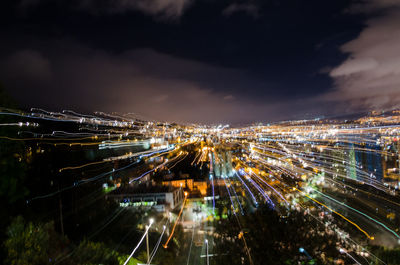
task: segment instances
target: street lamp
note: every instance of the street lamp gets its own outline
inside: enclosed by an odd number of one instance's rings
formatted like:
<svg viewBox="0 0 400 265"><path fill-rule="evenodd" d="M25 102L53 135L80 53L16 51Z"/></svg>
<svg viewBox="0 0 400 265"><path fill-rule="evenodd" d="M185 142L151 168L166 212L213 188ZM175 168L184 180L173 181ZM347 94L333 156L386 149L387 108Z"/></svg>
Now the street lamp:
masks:
<svg viewBox="0 0 400 265"><path fill-rule="evenodd" d="M132 257L141 244L145 237L147 238L147 249L148 249L148 237L147 237L148 233L149 230L153 222L154 221L150 221L150 225L146 225L146 229L144 234L136 246L126 260L123 265L126 265Z"/></svg>
<svg viewBox="0 0 400 265"><path fill-rule="evenodd" d="M308 253L303 247L300 247L299 250L299 252L305 254L311 261L312 259L312 258Z"/></svg>
<svg viewBox="0 0 400 265"><path fill-rule="evenodd" d="M149 244L148 233L146 234L146 238L147 254L147 264L151 263L150 262L149 248ZM154 222L154 219L152 218L149 219L149 225L148 227L146 226L147 231Z"/></svg>
<svg viewBox="0 0 400 265"><path fill-rule="evenodd" d="M206 253L207 265L209 265L209 261L208 246L208 241L209 240L205 239L206 249Z"/></svg>

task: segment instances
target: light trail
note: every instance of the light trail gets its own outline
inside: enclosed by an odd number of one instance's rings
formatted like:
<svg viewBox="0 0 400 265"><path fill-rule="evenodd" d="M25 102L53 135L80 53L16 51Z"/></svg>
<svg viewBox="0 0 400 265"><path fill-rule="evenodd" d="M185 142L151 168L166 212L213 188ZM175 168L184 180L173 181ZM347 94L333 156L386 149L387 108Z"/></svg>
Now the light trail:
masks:
<svg viewBox="0 0 400 265"><path fill-rule="evenodd" d="M156 245L152 251L150 255L150 258L149 263L146 264L150 265L151 263L151 262L155 256L159 247L160 244L163 236L165 232L166 228L166 225L164 225L163 228L163 230L156 244Z"/></svg>
<svg viewBox="0 0 400 265"><path fill-rule="evenodd" d="M394 235L399 239L400 239L400 236L394 231L381 222L373 218L362 212L335 199L317 190L312 188L314 191L323 196L339 204L356 212L360 214L378 224L388 231Z"/></svg>
<svg viewBox="0 0 400 265"><path fill-rule="evenodd" d="M134 165L138 164L139 161L134 161L136 162L131 163L128 165L118 169L103 173L96 176L88 179L82 180L76 182L72 185L47 194L39 196L34 197L26 201L28 203L38 199L48 198L67 190L71 189L80 185L88 183L93 181L98 180L110 174L118 172L126 169L133 166Z"/></svg>
<svg viewBox="0 0 400 265"><path fill-rule="evenodd" d="M167 162L168 164L168 160L166 161L165 162L150 170L145 172L146 173L142 173L140 176L133 179L129 181L129 184L142 178L146 175L158 169L159 168L163 167Z"/></svg>
<svg viewBox="0 0 400 265"><path fill-rule="evenodd" d="M228 181L228 186L229 184L228 188L229 186L232 190L235 196L237 202L239 206L241 214L244 215L244 213L243 208L239 200L239 198L236 192L235 188L229 179L229 178L230 177L226 178L226 181ZM223 180L225 181L225 179ZM226 185L226 182L225 183Z"/></svg>
<svg viewBox="0 0 400 265"><path fill-rule="evenodd" d="M179 153L179 155L171 160L166 159L166 161L165 162L150 170L140 175L140 176L129 181L129 184L142 178L146 175L152 172L157 170L157 169L161 168L166 165L166 164L171 162L176 159L181 155Z"/></svg>
<svg viewBox="0 0 400 265"><path fill-rule="evenodd" d="M79 140L83 140L94 139L91 137L87 137L78 139L72 138L74 139L64 139L44 138L15 138L4 136L0 136L0 139L4 139L14 141L52 141L69 140L74 141ZM68 145L72 146L79 145L83 146L88 145L97 145L101 144L101 142L85 143L77 142L65 143L61 143L55 142L57 143L51 143L43 142L43 144L58 145Z"/></svg>
<svg viewBox="0 0 400 265"><path fill-rule="evenodd" d="M150 219L150 223L147 227L146 225L146 229L145 232L135 248L133 250L126 260L123 265L126 265L132 257L141 244L148 232L153 222Z"/></svg>
<svg viewBox="0 0 400 265"><path fill-rule="evenodd" d="M353 238L347 237L345 238L341 236L343 233L339 231L338 232L338 228L332 228L331 231L334 231L337 236L339 237L348 244L348 245L353 244L360 248L361 249L365 252L367 252L370 256L374 258L372 261L378 261L383 264L388 265L380 259L364 247L357 242L352 239ZM326 224L320 220L321 219L317 217L312 214L308 211L306 211L307 207L298 202L299 206L303 209L305 213L324 226L326 226ZM352 242L351 243L347 243L348 240Z"/></svg>
<svg viewBox="0 0 400 265"><path fill-rule="evenodd" d="M195 229L195 224L193 227L191 241L188 253L188 256L186 265L189 265L191 251L193 242Z"/></svg>
<svg viewBox="0 0 400 265"><path fill-rule="evenodd" d="M247 178L246 178L259 192L264 198L265 200L269 202L272 207L275 207L275 205L270 198L266 193L257 183L252 180L250 176L246 173Z"/></svg>
<svg viewBox="0 0 400 265"><path fill-rule="evenodd" d="M208 240L207 239L205 240L206 246L206 257L207 265L209 265L209 258L208 247L209 249L208 244Z"/></svg>
<svg viewBox="0 0 400 265"><path fill-rule="evenodd" d="M251 196L255 205L259 205L258 204L257 200L254 195L246 184L241 178L237 172L235 170L235 174L237 177L245 187Z"/></svg>
<svg viewBox="0 0 400 265"><path fill-rule="evenodd" d="M340 253L344 254L343 253L347 255L349 257L355 262L360 265L363 265L359 262L351 255L345 250L341 248L339 249Z"/></svg>
<svg viewBox="0 0 400 265"><path fill-rule="evenodd" d="M345 185L346 187L351 189L357 192L361 192L370 196L371 196L382 199L386 201L395 205L400 206L400 203L398 203L394 201L390 200L386 198L370 192L364 191L365 190L355 188L351 186L347 183L339 182L331 179L327 179L327 180L335 183L336 184Z"/></svg>
<svg viewBox="0 0 400 265"><path fill-rule="evenodd" d="M328 206L314 199L303 192L295 187L292 188L296 190L299 192L303 195L310 199L311 200L322 206L323 206L332 212L333 212L342 218L347 221L354 226L360 231L366 235L369 239L374 240L374 237L369 235L367 232L362 229L355 223L344 216L331 208Z"/></svg>
<svg viewBox="0 0 400 265"><path fill-rule="evenodd" d="M77 166L64 167L64 168L59 169L59 172L66 171L64 170L69 170L80 169L88 166L100 164L108 162L109 162L111 161L104 160L102 161L91 162L89 163Z"/></svg>
<svg viewBox="0 0 400 265"><path fill-rule="evenodd" d="M251 174L255 176L270 188L276 193L277 193L280 198L286 202L286 204L288 204L289 206L289 202L283 197L281 193L280 193L274 188L270 185L264 180L256 174L255 173L251 171Z"/></svg>
<svg viewBox="0 0 400 265"><path fill-rule="evenodd" d="M214 178L211 172L210 175L212 188L213 204L213 214L215 217L215 198L214 183Z"/></svg>
<svg viewBox="0 0 400 265"><path fill-rule="evenodd" d="M191 164L192 165L194 165L196 160L199 158L202 153L203 152L196 152L195 158L194 159Z"/></svg>
<svg viewBox="0 0 400 265"><path fill-rule="evenodd" d="M225 183L225 179L223 179L224 183L228 193L231 203L233 213L236 215L236 209L234 205L234 203L232 199L232 197L229 190L229 186L228 188L226 181ZM243 213L242 214L243 216Z"/></svg>
<svg viewBox="0 0 400 265"><path fill-rule="evenodd" d="M337 173L326 167L324 167L318 171L330 173L334 176L336 175L350 180L359 182L361 184L365 184L371 186L384 192L387 192L387 187L384 186L379 182L371 178L369 174L363 171L357 172L362 175L359 175L359 177L362 177L362 180L349 178L347 175ZM285 159L268 155L263 153L257 153L260 155L269 157L266 159L258 158L259 161L263 163L275 165L280 165L285 168L285 170L293 171L294 175L311 173L315 173L312 171L306 170L293 165L288 163ZM313 166L315 168L320 166L308 161L308 164ZM277 158L278 162L273 161L271 158ZM304 160L301 160L300 163L306 163Z"/></svg>
<svg viewBox="0 0 400 265"><path fill-rule="evenodd" d="M185 152L185 155L173 165L170 167L169 166L169 170L170 170L175 167L175 166L186 158L188 154L188 152Z"/></svg>
<svg viewBox="0 0 400 265"><path fill-rule="evenodd" d="M175 222L171 233L166 242L163 246L165 248L169 247L168 246L169 241L170 241L173 236L176 226L179 221L179 219L183 211L185 205L185 201L186 203L188 193L185 192L185 194L184 201L183 201L181 209Z"/></svg>
<svg viewBox="0 0 400 265"><path fill-rule="evenodd" d="M213 212L215 216L215 185L225 184L236 220L241 227L236 209L244 213L240 197L242 193L246 201L258 205L257 199L273 205L273 200L291 207L287 211L292 210L294 206L300 211L299 205L309 213L314 207L304 208L298 199L308 205L317 204L317 213L325 208L332 212L324 220L334 220L336 214L354 226L373 241L373 237L359 227L365 224L384 232L387 240L393 240L392 234L399 240L400 235L385 224L337 199L341 193L333 193L338 189L349 188L350 196L363 196L357 202L364 206L372 207L381 204L397 214L399 185L396 181L399 170L400 115L396 114L391 116L381 115L347 122L323 120L286 121L265 126L261 125L233 128L222 126L177 125L152 121L140 121L133 115L114 115L98 112L93 115L80 114L73 111L54 112L38 109L32 109L30 114L1 108L0 114L11 120L9 124L0 124L0 126L20 125L18 134L0 136L1 140L24 141L32 149L32 153L56 149L52 145L64 152L69 146L76 150L80 147L87 146L90 151L105 148L98 157L104 160L78 165L72 165L58 169L67 179L78 180L58 190L49 189L51 193L34 197L26 202L50 197L83 184L103 180L107 176L136 165L142 160L145 164L134 179L128 180L130 184L161 168L172 169L187 158L188 154L185 150L179 153L179 148L191 144L196 153L190 164L197 167L209 163L210 173L208 183L212 187ZM85 179L80 176L74 176L72 170L79 169L90 171L86 167L99 165L103 163L133 158L139 160L124 167ZM334 211L322 202L335 206L338 210L343 209L361 220L360 226L339 213ZM58 128L53 128L46 132L50 126L61 122L65 125L73 125L77 132L68 132ZM346 243L350 253L362 246L351 239L346 239L347 234L341 237ZM320 187L324 189L324 193L312 188L316 193L310 196L300 189L308 184L312 187ZM107 152L114 153L111 149L122 147L131 148L132 152L121 154L126 150L115 150L116 157L107 157ZM232 167L239 181L225 177L217 182L214 176L230 175ZM335 222L329 227L334 233L343 232L336 226L346 222ZM173 227L171 237L182 213L186 200L186 195L181 210ZM230 152L236 161L228 161L224 152ZM142 151L137 153L135 146L144 144ZM162 240L162 235L153 250L156 252ZM156 157L166 158L164 162L154 162ZM244 239L247 253L251 262L250 251ZM107 166L98 166L93 170L102 170ZM106 225L114 216L103 221ZM364 194L375 196L368 200ZM88 202L92 203L94 196L90 196ZM318 201L312 198L316 195L320 196Z"/></svg>

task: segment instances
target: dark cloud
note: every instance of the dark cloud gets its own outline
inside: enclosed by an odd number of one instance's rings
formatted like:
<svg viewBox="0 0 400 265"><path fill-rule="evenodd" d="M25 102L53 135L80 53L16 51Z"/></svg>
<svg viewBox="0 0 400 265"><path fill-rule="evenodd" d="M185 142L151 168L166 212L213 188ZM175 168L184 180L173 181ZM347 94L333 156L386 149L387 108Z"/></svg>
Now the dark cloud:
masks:
<svg viewBox="0 0 400 265"><path fill-rule="evenodd" d="M386 12L393 8L399 8L400 6L400 1L398 0L361 0L350 6L347 11L348 11L352 13L362 13L373 14L379 12Z"/></svg>
<svg viewBox="0 0 400 265"><path fill-rule="evenodd" d="M166 19L175 19L180 17L188 6L192 0L107 0L106 5L107 9L102 10L100 11L114 13L125 12L131 10L136 10L141 11L146 14L156 17L160 17ZM80 5L81 8L87 9L94 10L98 9L97 5L98 1L94 0L83 0Z"/></svg>
<svg viewBox="0 0 400 265"><path fill-rule="evenodd" d="M369 2L370 8L352 6L351 13L342 11L349 5L347 1L334 1L327 3L315 0L301 2L285 1L270 1L264 2L252 0L241 1L149 0L57 0L26 0L15 2L8 0L10 9L17 13L3 11L3 23L0 27L3 39L0 45L0 79L15 96L28 107L36 106L58 110L65 108L87 111L104 111L135 112L152 119L185 122L228 122L232 123L262 121L296 118L311 118L315 116L341 114L344 107L350 106L354 109L371 107L375 97L377 106L386 100L382 97L378 97L370 91L364 90L361 97L357 96L357 87L364 87L365 78L361 73L377 73L375 69L391 69L391 77L383 79L390 84L381 90L394 102L396 98L396 73L389 66L387 57L371 56L365 58L362 51L369 41L350 42L342 47L343 55L337 48L357 35L364 25L354 12L369 14L372 7L387 15L371 20L360 36L382 22L392 39L397 36L391 27L396 6L391 3L382 8L380 2ZM346 55L351 54L347 61L336 67ZM172 20L180 23L158 23ZM378 21L389 17L388 23ZM23 17L17 14L20 10L24 10ZM332 79L336 86L332 90ZM387 68L380 68L383 63Z"/></svg>
<svg viewBox="0 0 400 265"><path fill-rule="evenodd" d="M21 76L28 80L48 80L51 76L51 68L49 60L43 57L39 52L32 50L20 50L7 57L2 63L3 73L8 78L13 79L17 79Z"/></svg>
<svg viewBox="0 0 400 265"><path fill-rule="evenodd" d="M70 0L72 1L67 1L69 5L75 8L89 11L95 13L113 14L118 13L122 13L133 10L142 12L145 14L162 19L177 19L182 16L185 10L193 0L77 0ZM47 2L51 2L51 0L21 0L19 6L24 10Z"/></svg>
<svg viewBox="0 0 400 265"><path fill-rule="evenodd" d="M236 96L213 89L212 83L207 85L199 81L208 75L226 78L235 76L240 79L251 79L238 70L219 67L193 61L177 58L148 49L140 49L132 50L119 54L114 54L63 41L48 43L45 49L18 50L2 59L0 63L0 70L5 84L18 99L30 106L42 106L59 109L64 108L91 110L130 112L136 112L152 119L185 122L201 122L212 123L222 121L230 121L237 122L244 121L258 112L261 115L271 108L266 105L253 105L243 94L238 96L242 101L236 100Z"/></svg>
<svg viewBox="0 0 400 265"><path fill-rule="evenodd" d="M371 15L375 15L375 17L367 21L365 29L361 32L357 38L345 44L341 47L341 51L349 55L345 61L330 71L330 75L335 81L337 89L325 96L328 100L347 102L349 109L356 110L385 109L400 107L400 7L400 1L380 0L366 1L363 5L358 5L351 9L355 12L366 12Z"/></svg>
<svg viewBox="0 0 400 265"><path fill-rule="evenodd" d="M254 18L258 18L259 16L259 10L258 6L254 4L249 2L250 3L233 3L227 6L222 12L223 15L226 16L230 16L236 13L238 13L242 12Z"/></svg>
<svg viewBox="0 0 400 265"><path fill-rule="evenodd" d="M149 49L136 49L116 54L97 49L93 49L77 43L63 40L59 41L40 42L43 48L17 50L0 58L0 74L6 86L14 96L28 107L45 107L53 110L70 109L89 111L124 112L134 112L150 119L183 122L218 123L237 123L278 120L290 117L295 109L306 111L315 108L315 102L304 100L276 99L256 101L251 99L248 88L240 84L251 84L254 78L240 70L226 68L175 57ZM224 84L233 84L238 82L243 89L231 91L218 87ZM202 81L208 76L212 77L206 82ZM218 81L212 82L218 77Z"/></svg>

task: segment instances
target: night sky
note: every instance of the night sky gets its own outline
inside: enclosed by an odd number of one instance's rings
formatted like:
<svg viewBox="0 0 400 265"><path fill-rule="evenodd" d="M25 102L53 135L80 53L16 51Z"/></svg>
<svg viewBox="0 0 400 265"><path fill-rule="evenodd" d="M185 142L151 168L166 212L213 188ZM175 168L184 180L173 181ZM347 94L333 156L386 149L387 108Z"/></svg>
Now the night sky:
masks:
<svg viewBox="0 0 400 265"><path fill-rule="evenodd" d="M388 109L400 106L400 0L343 1L297 0L231 1L211 0L3 0L0 5L0 81L6 90L20 102L22 107L39 107L55 111L67 109L84 112L103 111L108 112L135 113L142 118L178 122L227 123L234 124L320 117L331 117L376 109Z"/></svg>

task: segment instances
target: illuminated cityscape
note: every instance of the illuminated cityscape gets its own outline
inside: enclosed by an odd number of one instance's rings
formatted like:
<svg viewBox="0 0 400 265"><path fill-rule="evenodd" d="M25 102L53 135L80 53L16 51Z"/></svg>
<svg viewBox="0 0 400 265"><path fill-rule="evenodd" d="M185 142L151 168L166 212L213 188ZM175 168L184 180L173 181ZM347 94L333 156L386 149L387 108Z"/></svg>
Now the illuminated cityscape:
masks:
<svg viewBox="0 0 400 265"><path fill-rule="evenodd" d="M17 153L8 160L16 160L24 164L35 179L18 180L35 189L26 196L25 207L39 216L53 215L53 226L63 234L76 234L89 240L119 240L119 251L105 249L127 264L146 263L167 264L171 262L201 264L222 264L227 261L242 264L262 264L263 256L255 253L261 247L253 242L264 233L272 238L270 259L269 263L298 262L333 264L393 264L389 260L397 257L395 250L400 243L399 223L400 153L400 114L396 111L377 113L351 121L327 120L312 120L290 121L264 125L254 125L238 128L225 125L209 126L189 126L140 120L131 116L101 113L85 115L71 111L53 112L37 109L26 112L4 109L1 116L8 121L1 137L2 145ZM79 260L78 252L101 246L76 246L71 243L65 250L60 246L48 253L50 259L62 264ZM304 238L291 241L267 231L268 227L252 222L270 215L279 223L275 229L284 229L285 225L294 226L278 233L295 233ZM141 231L150 236L150 255L139 237ZM43 161L49 162L47 166L37 167ZM60 239L49 239L61 244ZM108 257L96 256L94 260ZM18 167L9 161L9 166ZM128 256L131 247L134 251Z"/></svg>
<svg viewBox="0 0 400 265"><path fill-rule="evenodd" d="M400 265L400 0L217 0L2 0L0 7L0 264L9 265L342 265Z"/></svg>

